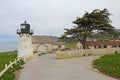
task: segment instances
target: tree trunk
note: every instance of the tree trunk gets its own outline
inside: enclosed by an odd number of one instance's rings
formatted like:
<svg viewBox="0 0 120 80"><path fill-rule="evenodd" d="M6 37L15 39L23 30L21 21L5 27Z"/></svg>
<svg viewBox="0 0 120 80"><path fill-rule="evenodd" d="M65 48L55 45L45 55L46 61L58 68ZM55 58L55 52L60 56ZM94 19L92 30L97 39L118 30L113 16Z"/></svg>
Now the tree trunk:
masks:
<svg viewBox="0 0 120 80"><path fill-rule="evenodd" d="M83 49L86 49L86 43L84 41L83 43L82 46L83 44Z"/></svg>
<svg viewBox="0 0 120 80"><path fill-rule="evenodd" d="M83 49L84 49L88 48L86 46L86 41L87 40L81 42L81 43L83 47Z"/></svg>
<svg viewBox="0 0 120 80"><path fill-rule="evenodd" d="M77 37L78 41L82 44L83 49L84 49L88 48L86 46L86 37L82 38L84 39L79 39L79 37Z"/></svg>

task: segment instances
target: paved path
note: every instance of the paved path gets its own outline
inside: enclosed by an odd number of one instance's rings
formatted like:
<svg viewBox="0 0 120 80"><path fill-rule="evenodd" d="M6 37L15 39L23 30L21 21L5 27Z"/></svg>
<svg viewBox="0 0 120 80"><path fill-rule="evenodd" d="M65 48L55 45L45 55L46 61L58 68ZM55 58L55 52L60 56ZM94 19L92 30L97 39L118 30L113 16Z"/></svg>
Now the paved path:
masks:
<svg viewBox="0 0 120 80"><path fill-rule="evenodd" d="M25 66L21 71L20 77L21 76L19 80L117 80L113 78L112 78L95 71L96 70L93 70L91 66L91 62L95 59L99 57L95 56L87 57L74 58L68 59L61 59L59 60L55 59L53 54L51 55L47 54L49 55L43 55L36 60L32 62L30 62L26 64L25 65Z"/></svg>

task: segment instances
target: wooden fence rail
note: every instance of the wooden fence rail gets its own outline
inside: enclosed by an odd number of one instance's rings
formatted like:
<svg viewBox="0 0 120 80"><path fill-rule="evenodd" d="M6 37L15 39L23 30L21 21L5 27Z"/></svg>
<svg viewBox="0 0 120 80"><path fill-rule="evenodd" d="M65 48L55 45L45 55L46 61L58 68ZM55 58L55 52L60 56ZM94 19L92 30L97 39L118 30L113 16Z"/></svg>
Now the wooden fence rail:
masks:
<svg viewBox="0 0 120 80"><path fill-rule="evenodd" d="M5 68L0 72L0 78L9 68L13 68L13 66L15 63L16 65L19 60L20 62L20 58L18 58L18 59L13 61L13 63L11 60L9 65L5 64Z"/></svg>

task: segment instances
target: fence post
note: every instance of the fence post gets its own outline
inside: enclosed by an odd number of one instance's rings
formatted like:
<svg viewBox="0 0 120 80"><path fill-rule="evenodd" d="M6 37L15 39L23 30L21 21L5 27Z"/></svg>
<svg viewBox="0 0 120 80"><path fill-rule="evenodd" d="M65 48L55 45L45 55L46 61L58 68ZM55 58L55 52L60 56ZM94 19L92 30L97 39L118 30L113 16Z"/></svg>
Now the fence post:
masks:
<svg viewBox="0 0 120 80"><path fill-rule="evenodd" d="M15 60L15 65L17 65L17 60Z"/></svg>
<svg viewBox="0 0 120 80"><path fill-rule="evenodd" d="M18 62L20 62L21 58L19 56L18 58Z"/></svg>
<svg viewBox="0 0 120 80"><path fill-rule="evenodd" d="M7 68L7 64L5 64L5 68Z"/></svg>
<svg viewBox="0 0 120 80"><path fill-rule="evenodd" d="M18 56L18 61L19 63L20 59Z"/></svg>
<svg viewBox="0 0 120 80"><path fill-rule="evenodd" d="M12 62L10 60L10 67L13 68Z"/></svg>
<svg viewBox="0 0 120 80"><path fill-rule="evenodd" d="M82 53L82 56L84 56L84 49L81 49Z"/></svg>

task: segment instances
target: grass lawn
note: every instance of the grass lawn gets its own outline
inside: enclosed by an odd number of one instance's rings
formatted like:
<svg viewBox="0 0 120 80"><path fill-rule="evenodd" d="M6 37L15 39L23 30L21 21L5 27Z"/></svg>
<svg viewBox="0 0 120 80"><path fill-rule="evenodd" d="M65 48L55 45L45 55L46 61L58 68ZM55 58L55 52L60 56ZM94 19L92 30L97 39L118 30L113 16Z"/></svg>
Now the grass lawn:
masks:
<svg viewBox="0 0 120 80"><path fill-rule="evenodd" d="M16 59L17 55L17 52L1 52L0 55L0 71L4 69L5 65L5 64L9 64L9 61L14 61L12 60Z"/></svg>
<svg viewBox="0 0 120 80"><path fill-rule="evenodd" d="M0 71L2 71L4 69L5 65L5 64L9 64L9 61L13 61L13 60L17 59L17 54L16 53L18 52L1 52L0 55ZM10 68L6 73L5 71L5 75L4 73L0 78L0 80L14 80L15 76L13 73L14 73L14 71L22 68L21 65L25 63L21 60L21 61L16 64L18 65L13 65L13 68Z"/></svg>
<svg viewBox="0 0 120 80"><path fill-rule="evenodd" d="M104 73L105 74L118 78L120 78L120 54L116 53L118 54L105 55L98 59L93 62L93 63L95 67L96 68L100 71Z"/></svg>
<svg viewBox="0 0 120 80"><path fill-rule="evenodd" d="M77 48L76 47L76 45L74 44L73 44L66 45L66 48L73 49Z"/></svg>

